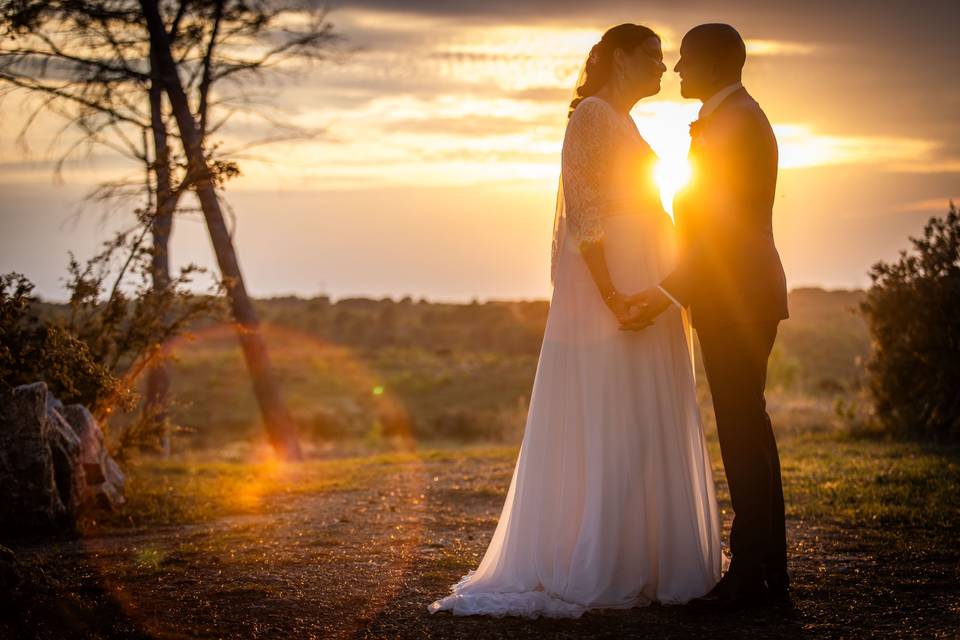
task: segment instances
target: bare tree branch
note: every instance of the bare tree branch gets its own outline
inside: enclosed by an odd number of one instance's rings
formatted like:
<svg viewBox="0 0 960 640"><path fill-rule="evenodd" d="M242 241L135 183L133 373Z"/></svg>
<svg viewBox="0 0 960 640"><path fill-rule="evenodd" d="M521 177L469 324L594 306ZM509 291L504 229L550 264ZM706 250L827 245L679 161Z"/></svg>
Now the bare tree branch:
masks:
<svg viewBox="0 0 960 640"><path fill-rule="evenodd" d="M208 96L212 81L212 62L218 34L223 16L224 0L216 0L212 22L211 33L202 66L203 70L202 77L199 87L199 98L198 103L200 136L205 136L207 131L208 111Z"/></svg>
<svg viewBox="0 0 960 640"><path fill-rule="evenodd" d="M102 104L64 90L62 88L44 85L30 78L9 73L5 71L0 71L0 80L25 90L43 93L59 98L70 101L87 108L96 110L114 117L119 121L127 122L141 127L150 125L147 123L117 112Z"/></svg>

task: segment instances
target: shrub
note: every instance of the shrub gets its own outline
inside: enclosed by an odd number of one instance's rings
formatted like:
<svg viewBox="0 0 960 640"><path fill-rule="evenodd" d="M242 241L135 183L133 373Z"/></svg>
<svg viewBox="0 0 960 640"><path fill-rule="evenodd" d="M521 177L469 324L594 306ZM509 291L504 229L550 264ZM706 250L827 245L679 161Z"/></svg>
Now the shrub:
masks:
<svg viewBox="0 0 960 640"><path fill-rule="evenodd" d="M42 380L47 383L52 393L66 403L79 403L92 406L113 397L125 405L130 397L118 378L105 366L94 358L86 344L62 327L42 321L31 313L31 306L35 301L32 284L19 273L0 275L0 387L6 390L16 386Z"/></svg>
<svg viewBox="0 0 960 640"><path fill-rule="evenodd" d="M209 295L195 295L189 290L195 276L205 271L193 265L186 266L163 288L154 288L151 276L151 251L144 245L145 231L121 233L104 244L104 250L82 265L71 256L66 284L69 295L69 305L48 307L47 313L36 313L42 306L32 294L34 286L17 272L0 276L0 388L44 380L54 394L64 402L86 404L104 425L112 414L129 412L137 407L139 398L133 387L142 373L162 356L161 344L184 332L195 320L216 314L223 309L216 280L208 289ZM145 412L116 433L110 434L113 453L122 457L124 450L155 445L164 426L155 413Z"/></svg>
<svg viewBox="0 0 960 640"><path fill-rule="evenodd" d="M220 301L211 295L193 295L190 290L195 275L207 273L195 265L187 265L163 288L154 288L151 275L151 250L143 244L144 234L120 233L105 244L103 251L82 265L71 256L66 284L69 294L69 315L63 326L87 345L94 358L116 373L134 381L157 354L158 346L183 332L194 320L212 315L220 308ZM215 282L207 291L213 295L220 290Z"/></svg>
<svg viewBox="0 0 960 640"><path fill-rule="evenodd" d="M872 284L862 308L872 333L872 356L869 364L870 386L878 419L888 431L939 440L956 440L960 435L960 215L952 202L945 218L930 218L921 238L911 238L913 252L902 251L897 262L875 264L870 273Z"/></svg>

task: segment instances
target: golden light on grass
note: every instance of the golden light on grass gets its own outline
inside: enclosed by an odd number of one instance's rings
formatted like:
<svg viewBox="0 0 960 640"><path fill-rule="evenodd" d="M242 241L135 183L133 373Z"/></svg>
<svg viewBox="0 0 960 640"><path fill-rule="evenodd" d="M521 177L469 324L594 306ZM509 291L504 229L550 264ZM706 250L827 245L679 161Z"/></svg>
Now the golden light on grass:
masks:
<svg viewBox="0 0 960 640"><path fill-rule="evenodd" d="M249 466L251 473L241 480L231 498L234 505L242 511L256 511L260 509L264 497L276 492L288 478L288 474L284 473L285 462L276 454L272 447L264 445L257 448L254 453L254 460Z"/></svg>
<svg viewBox="0 0 960 640"><path fill-rule="evenodd" d="M357 621L346 621L343 628L374 619L401 594L427 537L424 517L427 492L434 487L404 402L360 354L296 329L263 323L260 327L269 345L273 364L286 383L284 393L300 424L308 460L292 464L277 456L263 438L260 424L236 432L238 440L196 453L191 444L178 443L174 460L138 460L129 471L125 512L110 513L107 525L124 531L131 525L176 527L189 533L144 538L138 528L134 544L116 545L112 534L104 538L95 521L85 524L81 541L105 591L128 619L158 638L164 635L153 613L154 595L144 577L179 576L185 566L196 572L177 584L178 599L193 600L209 597L211 588L229 593L271 594L272 582L252 590L229 582L247 579L251 566L269 581L286 567L323 557L347 540L361 553L375 548L385 560L377 563L377 587L363 603ZM218 428L217 421L259 421L233 324L227 322L205 327L171 342L170 353L176 364L180 398L194 392L216 402L218 414L198 413L184 423L201 431ZM323 435L311 434L311 416L328 415L338 409L348 417L376 422L362 445L345 441L331 447ZM214 576L212 585L196 575ZM321 384L305 384L317 376ZM191 404L186 398L179 410Z"/></svg>

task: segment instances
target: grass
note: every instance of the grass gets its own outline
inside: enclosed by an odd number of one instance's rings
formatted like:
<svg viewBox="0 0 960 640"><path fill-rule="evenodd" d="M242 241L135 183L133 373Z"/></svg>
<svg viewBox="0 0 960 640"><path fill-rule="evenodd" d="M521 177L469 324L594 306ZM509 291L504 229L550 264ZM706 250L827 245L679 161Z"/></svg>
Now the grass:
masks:
<svg viewBox="0 0 960 640"><path fill-rule="evenodd" d="M104 528L121 529L133 527L187 525L225 517L261 513L266 503L276 503L282 509L284 500L304 495L370 490L383 475L424 462L456 464L465 460L497 460L505 462L515 457L517 448L508 446L491 447L478 446L462 449L428 449L421 451L400 451L292 464L281 463L265 453L258 462L225 461L214 458L167 461L152 459L134 461L128 468L127 503L114 513L101 513L96 521L82 523L91 532ZM503 495L505 488L485 486L478 490L484 495Z"/></svg>
<svg viewBox="0 0 960 640"><path fill-rule="evenodd" d="M959 525L957 491L960 486L960 465L950 450L940 450L904 442L839 439L821 435L794 443L795 449L787 458L782 470L791 493L790 515L798 518L828 520L859 526L878 526L943 528Z"/></svg>
<svg viewBox="0 0 960 640"><path fill-rule="evenodd" d="M960 611L960 550L960 455L956 450L852 435L834 424L823 406L795 398L779 398L770 404L779 430L796 611L790 617L753 614L701 620L670 607L592 613L576 621L467 618L427 615L425 606L480 560L497 520L516 457L517 446L407 446L406 450L285 465L266 459L245 460L202 457L165 462L144 460L129 470L128 503L122 511L87 525L80 540L18 546L22 561L56 581L51 593L31 598L16 614L33 622L37 637L352 637L536 638L545 637L770 637L953 637ZM709 436L721 503L729 525L730 507L714 437Z"/></svg>

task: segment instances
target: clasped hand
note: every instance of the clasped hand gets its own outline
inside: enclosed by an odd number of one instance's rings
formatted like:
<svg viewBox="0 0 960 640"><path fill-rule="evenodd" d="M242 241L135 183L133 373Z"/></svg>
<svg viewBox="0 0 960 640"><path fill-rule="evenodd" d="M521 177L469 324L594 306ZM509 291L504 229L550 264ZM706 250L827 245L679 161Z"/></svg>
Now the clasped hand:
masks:
<svg viewBox="0 0 960 640"><path fill-rule="evenodd" d="M658 287L654 287L630 296L615 295L607 304L619 322L621 330L639 331L653 324L657 316L669 306L670 301Z"/></svg>

